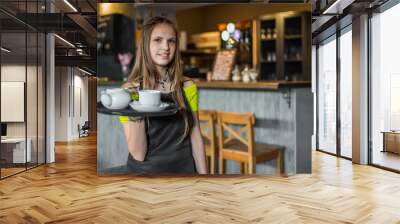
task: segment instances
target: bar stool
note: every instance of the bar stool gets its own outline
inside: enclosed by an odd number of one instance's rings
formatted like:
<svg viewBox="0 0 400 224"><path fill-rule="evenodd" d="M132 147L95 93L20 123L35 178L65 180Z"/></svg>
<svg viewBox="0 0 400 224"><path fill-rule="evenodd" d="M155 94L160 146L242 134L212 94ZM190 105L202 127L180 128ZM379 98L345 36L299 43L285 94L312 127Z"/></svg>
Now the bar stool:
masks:
<svg viewBox="0 0 400 224"><path fill-rule="evenodd" d="M215 127L214 129L216 118L216 111L212 110L199 110L199 118L201 134L202 134L205 147L205 150L208 162L210 173L213 174L216 172L217 152L217 144L215 134Z"/></svg>
<svg viewBox="0 0 400 224"><path fill-rule="evenodd" d="M224 173L225 160L234 160L241 163L241 171L250 174L255 173L255 166L257 162L272 160L276 160L276 172L279 176L283 171L283 151L284 147L277 145L262 143L258 143L254 142L254 130L253 126L255 122L255 117L253 113L249 112L244 113L224 112L218 111L217 118L218 116L218 134L219 156L219 173L222 174ZM239 126L240 128L236 131L231 125ZM247 138L247 140L243 137L244 133ZM224 136L226 132L229 136Z"/></svg>

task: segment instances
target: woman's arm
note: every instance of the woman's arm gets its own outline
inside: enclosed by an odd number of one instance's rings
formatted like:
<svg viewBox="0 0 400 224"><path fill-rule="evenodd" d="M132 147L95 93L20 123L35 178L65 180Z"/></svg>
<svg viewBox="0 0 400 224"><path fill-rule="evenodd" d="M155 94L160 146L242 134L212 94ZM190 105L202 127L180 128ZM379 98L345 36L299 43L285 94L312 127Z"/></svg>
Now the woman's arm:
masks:
<svg viewBox="0 0 400 224"><path fill-rule="evenodd" d="M199 174L207 174L207 166L205 152L204 145L200 130L200 126L197 112L198 110L198 94L197 87L192 80L187 79L184 83L184 90L185 96L189 104L193 115L194 123L193 130L192 128L190 139L191 137L192 151L192 155L195 161L196 169Z"/></svg>
<svg viewBox="0 0 400 224"><path fill-rule="evenodd" d="M124 131L125 137L129 152L135 160L143 161L147 152L147 140L144 119L139 117L134 117L122 116L120 118ZM122 88L136 88L137 92L139 84L127 82L122 85Z"/></svg>
<svg viewBox="0 0 400 224"><path fill-rule="evenodd" d="M124 130L126 142L127 144L129 153L131 154L134 159L140 161L144 161L145 156L147 152L147 141L145 129L145 123L144 119L140 119L142 120L122 122L122 125Z"/></svg>
<svg viewBox="0 0 400 224"><path fill-rule="evenodd" d="M208 173L204 146L203 140L201 135L198 117L197 112L193 112L194 124L193 130L192 130L191 134L192 152L193 158L194 158L197 171L200 174L206 174Z"/></svg>

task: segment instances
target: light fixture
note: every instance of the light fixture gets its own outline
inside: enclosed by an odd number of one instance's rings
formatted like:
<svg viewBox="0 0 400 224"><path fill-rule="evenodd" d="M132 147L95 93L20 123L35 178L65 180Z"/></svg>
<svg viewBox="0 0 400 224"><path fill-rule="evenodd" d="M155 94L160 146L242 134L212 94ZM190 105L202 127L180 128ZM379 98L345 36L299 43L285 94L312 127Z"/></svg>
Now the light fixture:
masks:
<svg viewBox="0 0 400 224"><path fill-rule="evenodd" d="M221 36L222 40L227 41L228 40L230 35L229 36L228 30L227 32L226 30L222 32Z"/></svg>
<svg viewBox="0 0 400 224"><path fill-rule="evenodd" d="M1 47L1 49L0 47L1 51L3 51L7 53L10 53L12 51L4 47Z"/></svg>
<svg viewBox="0 0 400 224"><path fill-rule="evenodd" d="M232 36L236 41L240 41L239 40L241 36L241 34L240 30L235 30L233 34L232 35Z"/></svg>
<svg viewBox="0 0 400 224"><path fill-rule="evenodd" d="M64 1L73 11L78 12L78 11L68 0L64 0Z"/></svg>
<svg viewBox="0 0 400 224"><path fill-rule="evenodd" d="M53 35L68 45L73 48L75 48L75 45L74 45L65 39L60 36L56 34Z"/></svg>
<svg viewBox="0 0 400 224"><path fill-rule="evenodd" d="M227 26L227 30L229 33L233 33L235 31L235 27L234 23L228 23Z"/></svg>
<svg viewBox="0 0 400 224"><path fill-rule="evenodd" d="M78 71L79 70L84 73L90 76L92 76L92 74L87 71L82 69L78 67Z"/></svg>

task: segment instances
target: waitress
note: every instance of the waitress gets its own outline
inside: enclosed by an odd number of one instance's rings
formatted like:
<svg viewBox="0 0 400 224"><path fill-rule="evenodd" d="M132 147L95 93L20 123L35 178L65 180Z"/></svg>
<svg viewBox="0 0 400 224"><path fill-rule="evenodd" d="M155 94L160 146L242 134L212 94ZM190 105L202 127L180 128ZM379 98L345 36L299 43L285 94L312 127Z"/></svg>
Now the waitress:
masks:
<svg viewBox="0 0 400 224"><path fill-rule="evenodd" d="M175 23L164 17L153 17L144 24L142 34L142 39L139 46L135 63L127 83L123 84L123 88L149 89L160 90L162 94L161 101L174 103L179 107L179 111L174 115L163 117L119 117L122 123L129 152L127 164L128 172L143 174L207 174L206 158L197 113L198 105L197 98L197 87L192 81L183 79L180 53L176 46L179 46L178 31Z"/></svg>

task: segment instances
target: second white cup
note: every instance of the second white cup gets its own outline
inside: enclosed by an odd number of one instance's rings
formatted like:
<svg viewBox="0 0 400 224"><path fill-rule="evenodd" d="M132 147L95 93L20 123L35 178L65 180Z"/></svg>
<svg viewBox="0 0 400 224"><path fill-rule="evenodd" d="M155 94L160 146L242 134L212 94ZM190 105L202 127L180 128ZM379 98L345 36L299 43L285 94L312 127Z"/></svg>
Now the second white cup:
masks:
<svg viewBox="0 0 400 224"><path fill-rule="evenodd" d="M139 101L142 106L156 107L160 105L161 103L161 92L157 90L140 90L139 93Z"/></svg>

